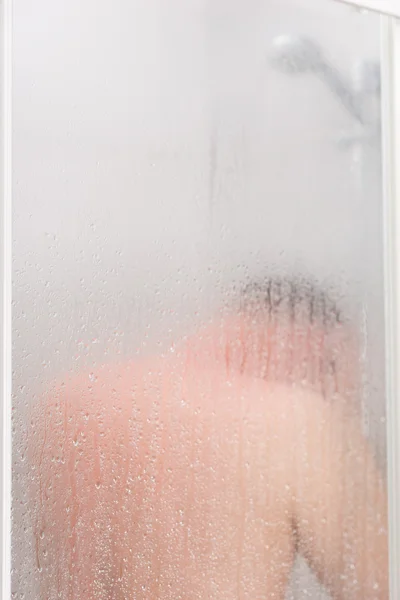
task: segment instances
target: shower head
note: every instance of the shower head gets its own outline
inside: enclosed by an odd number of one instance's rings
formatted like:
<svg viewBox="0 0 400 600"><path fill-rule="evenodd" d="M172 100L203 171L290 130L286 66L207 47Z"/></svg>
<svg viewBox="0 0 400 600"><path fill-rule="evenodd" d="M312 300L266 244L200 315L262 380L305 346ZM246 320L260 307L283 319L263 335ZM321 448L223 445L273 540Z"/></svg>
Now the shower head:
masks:
<svg viewBox="0 0 400 600"><path fill-rule="evenodd" d="M326 64L321 50L318 45L308 38L299 36L289 35L280 35L274 39L272 45L271 62L276 68L285 73L293 74L319 71Z"/></svg>
<svg viewBox="0 0 400 600"><path fill-rule="evenodd" d="M319 45L309 38L295 35L280 35L273 40L270 58L271 65L276 69L284 73L292 75L295 74L312 73L322 80L355 120L362 124L364 123L364 118L358 96L334 66L329 63L325 58Z"/></svg>

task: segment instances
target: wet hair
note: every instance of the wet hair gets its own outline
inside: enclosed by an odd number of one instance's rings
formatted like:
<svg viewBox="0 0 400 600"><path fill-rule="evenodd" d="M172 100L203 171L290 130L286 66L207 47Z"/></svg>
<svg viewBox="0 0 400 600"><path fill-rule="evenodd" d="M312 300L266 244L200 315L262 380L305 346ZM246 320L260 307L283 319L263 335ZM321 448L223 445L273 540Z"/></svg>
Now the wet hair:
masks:
<svg viewBox="0 0 400 600"><path fill-rule="evenodd" d="M344 307L339 306L339 294L334 288L324 287L309 278L270 275L253 281L242 288L239 295L240 312L254 322L254 332L265 330L262 324L272 328L274 340L265 351L267 364L273 361L280 374L288 381L295 382L299 376L299 372L303 372L302 378L325 395L332 392L349 393L357 375L354 353L355 346L354 331ZM275 374L268 368L265 376L269 378Z"/></svg>
<svg viewBox="0 0 400 600"><path fill-rule="evenodd" d="M281 315L294 321L300 318L310 324L316 324L328 328L344 324L345 318L343 309L339 305L332 288L332 290L323 287L309 278L277 276L272 275L253 281L241 289L240 300L241 310L251 313L267 312L270 317L275 317Z"/></svg>

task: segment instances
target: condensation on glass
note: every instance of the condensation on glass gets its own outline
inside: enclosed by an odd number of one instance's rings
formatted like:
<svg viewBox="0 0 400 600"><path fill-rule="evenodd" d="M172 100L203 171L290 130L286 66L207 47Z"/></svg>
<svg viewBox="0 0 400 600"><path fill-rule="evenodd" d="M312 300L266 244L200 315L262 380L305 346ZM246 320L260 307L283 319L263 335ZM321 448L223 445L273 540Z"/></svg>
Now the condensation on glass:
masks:
<svg viewBox="0 0 400 600"><path fill-rule="evenodd" d="M380 517L381 569L385 570L385 414L380 140L379 17L338 3L318 0L116 0L14 1L13 426L13 597L33 600L227 598L330 598L318 579L335 589L384 598L384 577L378 578L369 536ZM349 433L347 417L351 413L369 447L371 467ZM322 511L321 483L333 491L340 485L341 522L334 502ZM336 479L328 479L323 468L337 452ZM362 517L345 511L357 497L364 505ZM339 530L335 557L332 543L334 528ZM310 499L310 481L315 479L316 494ZM367 571L357 569L362 554Z"/></svg>

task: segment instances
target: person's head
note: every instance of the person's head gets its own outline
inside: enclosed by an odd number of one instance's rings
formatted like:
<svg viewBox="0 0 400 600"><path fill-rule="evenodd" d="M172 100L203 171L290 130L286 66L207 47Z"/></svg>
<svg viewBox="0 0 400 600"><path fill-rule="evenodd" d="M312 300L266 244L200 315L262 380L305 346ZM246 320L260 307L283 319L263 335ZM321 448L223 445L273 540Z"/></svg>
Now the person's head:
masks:
<svg viewBox="0 0 400 600"><path fill-rule="evenodd" d="M333 293L304 278L272 276L265 276L243 287L236 293L222 319L218 319L189 339L186 347L200 364L224 364L228 370L262 378L266 380L310 387L328 397L340 396L346 399L358 397L360 390L360 367L356 328L337 301Z"/></svg>
<svg viewBox="0 0 400 600"><path fill-rule="evenodd" d="M334 292L325 289L309 279L290 277L269 276L250 283L241 291L239 310L247 331L247 350L250 364L257 364L261 375L267 379L282 379L291 384L302 384L310 386L327 396L338 395L351 398L359 389L359 358L356 329L335 297Z"/></svg>

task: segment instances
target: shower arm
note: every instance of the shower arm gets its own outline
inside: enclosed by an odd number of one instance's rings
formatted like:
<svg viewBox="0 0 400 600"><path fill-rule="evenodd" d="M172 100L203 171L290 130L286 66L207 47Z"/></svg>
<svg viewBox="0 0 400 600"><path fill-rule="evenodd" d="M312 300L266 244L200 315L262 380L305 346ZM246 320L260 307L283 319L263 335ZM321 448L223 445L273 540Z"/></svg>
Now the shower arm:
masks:
<svg viewBox="0 0 400 600"><path fill-rule="evenodd" d="M379 63L366 61L359 63L356 68L354 85L347 81L336 68L327 61L319 45L309 38L291 35L284 35L276 37L273 41L270 61L274 68L289 75L294 75L310 73L317 77L324 83L357 124L357 132L339 139L342 145L349 146L355 143L371 142L378 138L380 129L380 115L379 111L371 117L365 105L368 98L375 98L379 103L380 93L380 72Z"/></svg>

